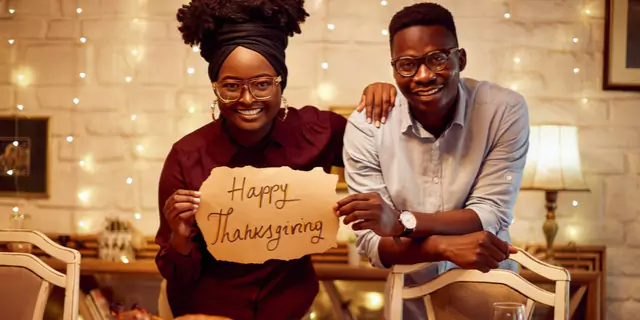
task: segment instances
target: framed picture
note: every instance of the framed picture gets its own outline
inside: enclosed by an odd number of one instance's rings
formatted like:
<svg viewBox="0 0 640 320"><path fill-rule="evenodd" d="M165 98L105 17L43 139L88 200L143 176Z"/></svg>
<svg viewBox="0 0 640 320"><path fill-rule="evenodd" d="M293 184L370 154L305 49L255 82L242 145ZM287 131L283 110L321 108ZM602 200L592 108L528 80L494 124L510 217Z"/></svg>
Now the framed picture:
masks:
<svg viewBox="0 0 640 320"><path fill-rule="evenodd" d="M640 90L640 31L640 0L606 0L605 29L604 67L603 84L603 90Z"/></svg>
<svg viewBox="0 0 640 320"><path fill-rule="evenodd" d="M347 191L347 185L344 174L344 168L338 167L332 167L331 174L337 174L339 177L336 189L336 191L340 191L345 192ZM329 107L329 110L341 115L347 118L351 115L356 108L355 106L346 106L342 107Z"/></svg>
<svg viewBox="0 0 640 320"><path fill-rule="evenodd" d="M0 197L45 198L49 198L49 181L48 177L49 171L49 117L0 116Z"/></svg>

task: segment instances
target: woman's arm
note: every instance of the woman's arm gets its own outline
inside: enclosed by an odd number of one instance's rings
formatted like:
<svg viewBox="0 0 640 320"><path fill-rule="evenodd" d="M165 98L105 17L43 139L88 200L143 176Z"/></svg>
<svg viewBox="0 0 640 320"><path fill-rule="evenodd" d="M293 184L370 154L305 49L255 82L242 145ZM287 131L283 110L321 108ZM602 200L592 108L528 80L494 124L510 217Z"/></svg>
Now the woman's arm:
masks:
<svg viewBox="0 0 640 320"><path fill-rule="evenodd" d="M202 257L197 243L192 240L198 231L197 227L191 228L191 235L188 237L181 236L171 228L165 216L164 210L167 200L174 195L177 190L184 190L188 189L184 180L184 175L178 157L178 151L174 146L171 150L165 161L161 175L159 185L159 197L158 195L159 206L160 226L156 236L156 243L161 247L156 257L156 263L162 276L169 281L174 281L181 284L188 284L198 278L200 274L201 266L200 262Z"/></svg>

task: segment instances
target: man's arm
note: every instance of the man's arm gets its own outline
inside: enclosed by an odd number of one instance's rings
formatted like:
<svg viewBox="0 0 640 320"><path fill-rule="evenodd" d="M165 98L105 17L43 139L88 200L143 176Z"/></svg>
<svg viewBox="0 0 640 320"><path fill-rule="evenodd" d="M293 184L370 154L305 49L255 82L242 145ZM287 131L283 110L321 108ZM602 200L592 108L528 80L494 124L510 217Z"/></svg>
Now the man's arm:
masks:
<svg viewBox="0 0 640 320"><path fill-rule="evenodd" d="M507 108L503 116L498 130L496 142L493 146L484 160L464 209L427 214L414 213L417 221L416 230L409 236L416 239L433 235L461 235L483 230L496 234L500 230L508 229L513 217L512 211L519 189L529 144L529 120L526 102L520 97L518 102Z"/></svg>
<svg viewBox="0 0 640 320"><path fill-rule="evenodd" d="M375 141L374 130L380 130L367 122L364 114L355 113L350 116L345 132L343 155L345 166L345 177L350 194L377 192L389 206L393 206L382 175ZM369 229L355 231L357 238L356 244L360 253L368 256L372 265L383 268L395 264L413 264L421 262L439 261L443 258L438 252L437 238L423 239L402 239L398 244L392 237L382 237Z"/></svg>

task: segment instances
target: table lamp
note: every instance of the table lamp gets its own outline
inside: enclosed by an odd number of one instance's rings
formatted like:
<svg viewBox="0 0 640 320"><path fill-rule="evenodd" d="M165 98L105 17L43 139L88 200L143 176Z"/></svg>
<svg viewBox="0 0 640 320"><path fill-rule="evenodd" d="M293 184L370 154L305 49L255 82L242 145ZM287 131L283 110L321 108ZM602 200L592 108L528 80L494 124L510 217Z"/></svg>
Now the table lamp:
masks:
<svg viewBox="0 0 640 320"><path fill-rule="evenodd" d="M557 207L557 196L559 191L585 191L589 190L583 178L578 147L577 127L565 125L541 125L530 127L530 144L520 190L540 190L545 191L546 207L546 219L542 227L546 240L546 256L544 260L549 263L554 264L553 242L558 231L558 225L556 221L555 211Z"/></svg>

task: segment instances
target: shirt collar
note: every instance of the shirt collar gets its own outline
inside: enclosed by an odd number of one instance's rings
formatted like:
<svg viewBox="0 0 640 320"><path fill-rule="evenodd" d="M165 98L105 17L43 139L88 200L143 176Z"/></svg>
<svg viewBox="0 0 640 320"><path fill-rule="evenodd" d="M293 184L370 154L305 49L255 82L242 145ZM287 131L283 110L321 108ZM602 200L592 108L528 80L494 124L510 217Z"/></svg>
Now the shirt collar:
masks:
<svg viewBox="0 0 640 320"><path fill-rule="evenodd" d="M396 106L401 114L401 128L404 133L410 131L420 137L424 136L422 133L430 134L411 116L410 109L408 102L404 96L398 94L398 98L396 102ZM456 104L456 111L453 119L452 124L457 124L464 128L465 117L468 100L464 87L461 81L458 86L458 98Z"/></svg>
<svg viewBox="0 0 640 320"><path fill-rule="evenodd" d="M299 116L291 107L287 116L282 122L285 112L281 110L276 118L271 130L260 144L265 147L274 144L278 146L290 147L296 145L295 132L301 126ZM226 165L237 152L243 147L234 140L229 134L225 127L224 119L220 119L212 123L211 141L208 153L213 158L217 165Z"/></svg>

